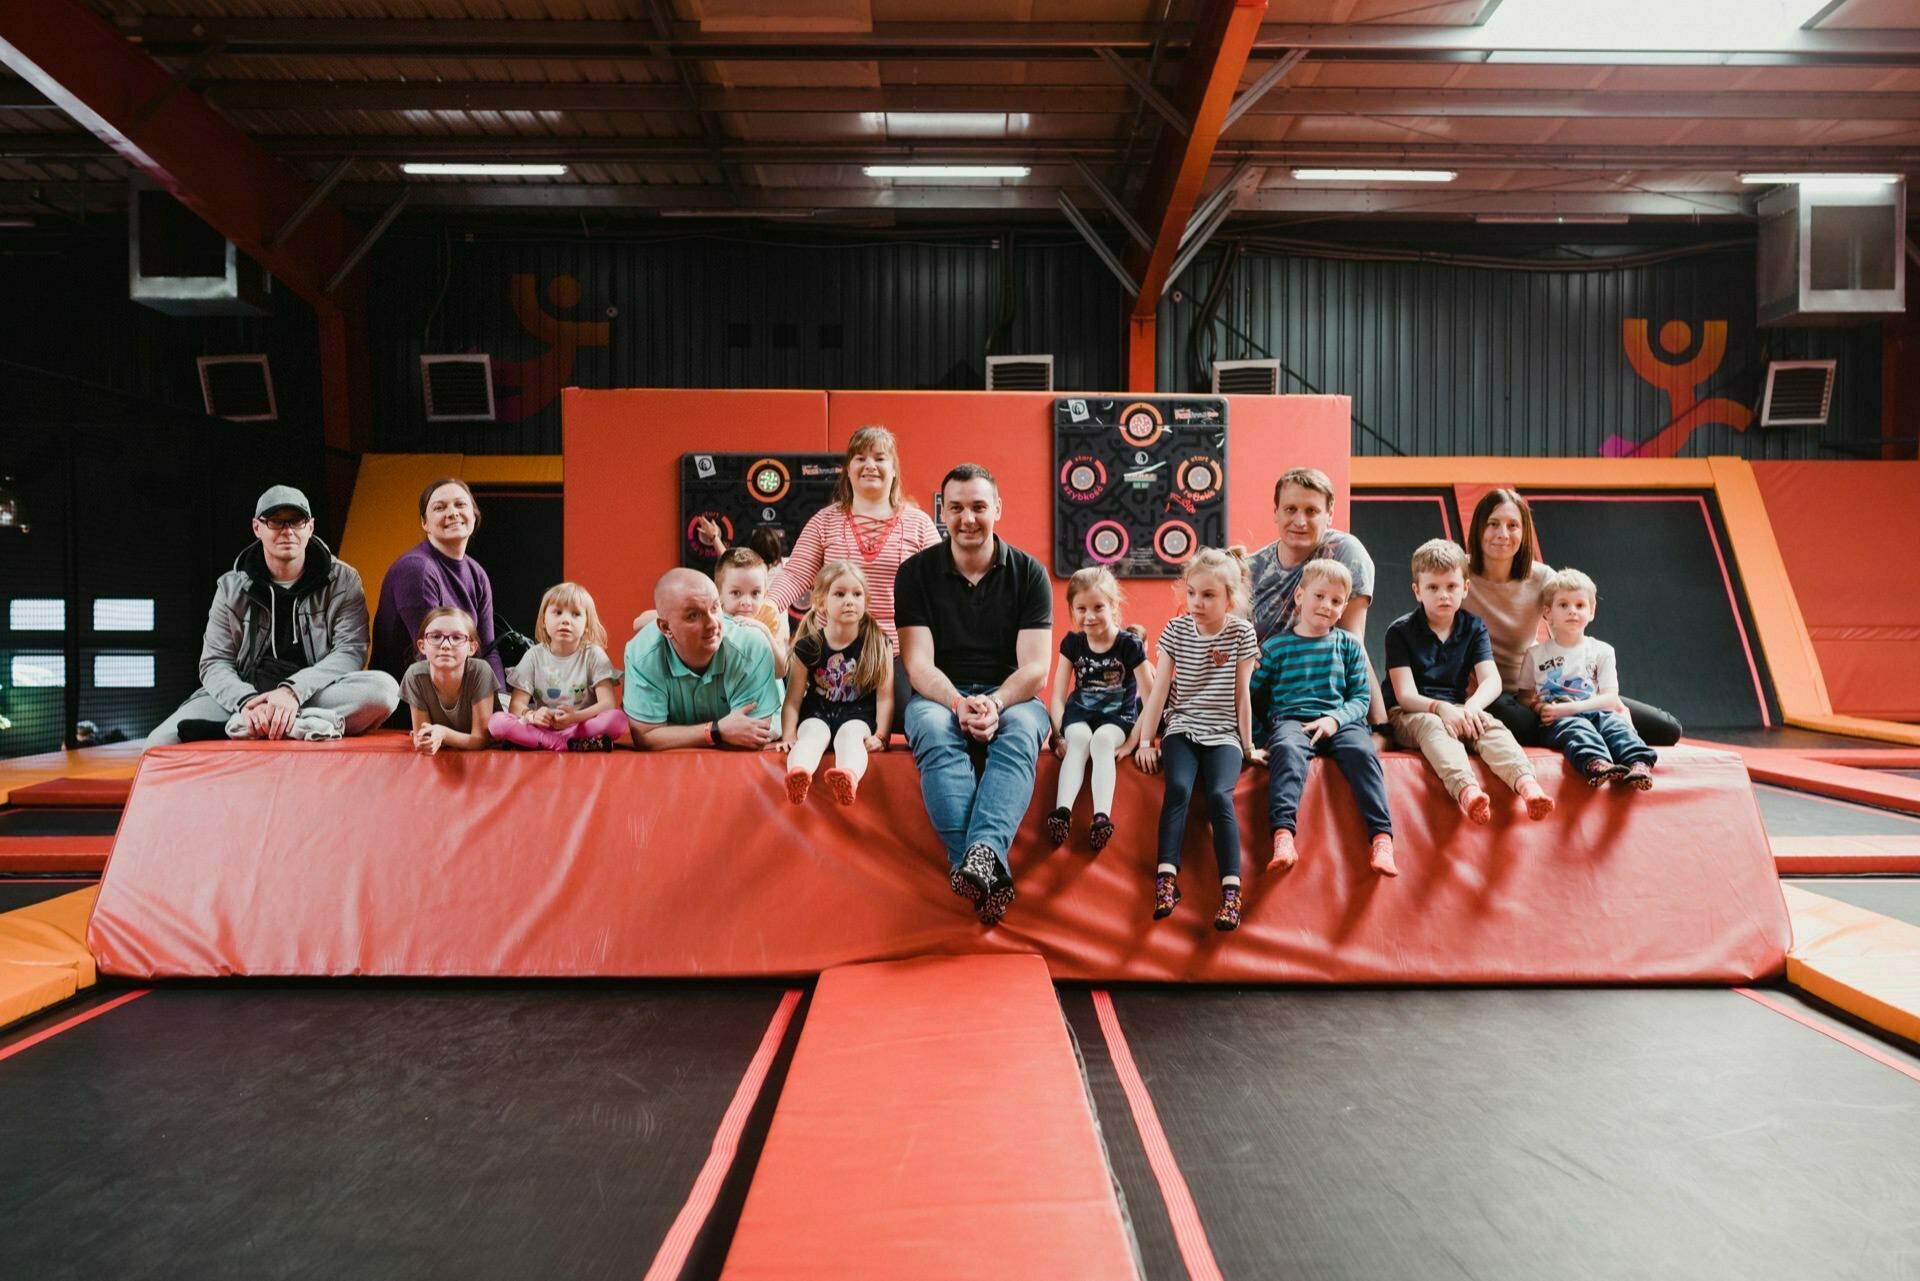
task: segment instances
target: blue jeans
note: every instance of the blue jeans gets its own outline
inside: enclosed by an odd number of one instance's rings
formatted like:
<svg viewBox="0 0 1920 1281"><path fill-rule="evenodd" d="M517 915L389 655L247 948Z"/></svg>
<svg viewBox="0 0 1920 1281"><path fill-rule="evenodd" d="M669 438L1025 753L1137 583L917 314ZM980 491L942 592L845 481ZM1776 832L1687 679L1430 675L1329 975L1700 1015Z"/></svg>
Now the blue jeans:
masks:
<svg viewBox="0 0 1920 1281"><path fill-rule="evenodd" d="M953 711L915 693L906 705L905 730L920 777L924 804L935 831L946 848L951 866L959 866L971 845L984 844L992 848L1003 872L1011 876L1006 854L1029 805L1036 780L1036 762L1051 726L1048 709L1036 698L1010 705L1001 713L998 733L984 746L962 734ZM960 692L969 695L987 692L995 686L961 687Z"/></svg>
<svg viewBox="0 0 1920 1281"><path fill-rule="evenodd" d="M1542 728L1543 743L1562 752L1583 776L1597 763L1610 761L1625 765L1644 763L1650 766L1657 762L1657 755L1637 733L1627 717L1611 713L1587 712L1564 717Z"/></svg>
<svg viewBox="0 0 1920 1281"><path fill-rule="evenodd" d="M1366 726L1353 722L1315 743L1310 743L1301 721L1284 719L1275 721L1269 738L1269 807L1271 831L1295 831L1297 809L1312 756L1329 755L1346 779L1369 836L1392 834L1392 826L1383 771Z"/></svg>

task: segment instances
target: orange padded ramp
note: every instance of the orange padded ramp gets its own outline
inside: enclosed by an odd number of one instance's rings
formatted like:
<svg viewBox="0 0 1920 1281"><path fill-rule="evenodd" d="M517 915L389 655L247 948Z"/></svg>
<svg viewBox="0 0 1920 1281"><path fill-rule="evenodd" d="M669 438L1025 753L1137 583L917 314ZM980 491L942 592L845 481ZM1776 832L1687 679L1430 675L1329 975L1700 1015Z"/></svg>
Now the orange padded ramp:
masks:
<svg viewBox="0 0 1920 1281"><path fill-rule="evenodd" d="M1139 1273L1075 1057L1045 963L1037 956L930 958L832 969L821 976L721 1275L729 1281L770 1281L824 1277L1124 1279Z"/></svg>
<svg viewBox="0 0 1920 1281"><path fill-rule="evenodd" d="M112 847L113 836L36 836L0 838L0 873L97 872L104 868Z"/></svg>
<svg viewBox="0 0 1920 1281"><path fill-rule="evenodd" d="M135 762L129 761L126 768L127 778L74 778L64 777L13 789L6 800L10 805L20 808L116 808L124 806L129 793Z"/></svg>
<svg viewBox="0 0 1920 1281"><path fill-rule="evenodd" d="M1096 860L1079 844L1054 851L1040 828L1056 779L1048 756L1013 856L1021 894L1002 928L985 932L947 886L945 857L926 818L912 761L902 750L877 757L854 808L835 807L823 788L798 808L784 799L784 757L707 751L413 755L401 734L380 734L339 744L191 744L148 752L109 863L88 938L105 973L140 977L255 975L741 976L814 974L841 964L932 954L1040 952L1058 978L1079 980L1366 983L1745 982L1779 972L1787 944L1787 921L1752 789L1738 756L1683 747L1665 751L1652 793L1594 792L1566 777L1558 754L1536 753L1537 768L1562 807L1549 822L1529 823L1505 800L1492 828L1468 827L1420 757L1390 752L1384 762L1404 873L1385 883L1366 870L1362 834L1343 781L1316 765L1301 807L1302 866L1281 879L1250 870L1245 926L1229 936L1211 930L1213 859L1199 824L1187 836L1186 905L1165 923L1149 921L1160 781L1123 767L1115 810L1120 832ZM1240 782L1240 817L1250 849L1266 842L1265 773L1252 770Z"/></svg>
<svg viewBox="0 0 1920 1281"><path fill-rule="evenodd" d="M1783 887L1792 915L1796 941L1787 963L1788 981L1884 1030L1912 1041L1920 1041L1920 927L1794 887Z"/></svg>
<svg viewBox="0 0 1920 1281"><path fill-rule="evenodd" d="M1854 768L1799 751L1722 745L1701 740L1688 740L1741 755L1753 780L1882 808L1920 814L1920 781L1889 772Z"/></svg>
<svg viewBox="0 0 1920 1281"><path fill-rule="evenodd" d="M96 889L92 887L0 914L0 1027L74 996L78 990L93 986L98 979L94 961L83 940L87 917L93 906Z"/></svg>
<svg viewBox="0 0 1920 1281"><path fill-rule="evenodd" d="M1834 836L1771 837L1777 870L1783 874L1850 875L1868 873L1920 873L1920 837L1896 835L1848 835Z"/></svg>

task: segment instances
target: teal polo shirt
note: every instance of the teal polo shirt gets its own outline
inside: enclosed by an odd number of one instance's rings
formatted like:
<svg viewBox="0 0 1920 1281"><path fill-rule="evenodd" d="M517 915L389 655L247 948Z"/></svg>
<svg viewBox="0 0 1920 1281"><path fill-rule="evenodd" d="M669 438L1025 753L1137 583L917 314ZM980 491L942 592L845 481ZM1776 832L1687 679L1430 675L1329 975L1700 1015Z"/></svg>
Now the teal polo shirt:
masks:
<svg viewBox="0 0 1920 1281"><path fill-rule="evenodd" d="M775 676L772 649L765 633L758 626L742 625L730 617L724 619L722 643L704 673L691 671L656 626L633 638L626 647L623 707L630 719L649 725L693 725L711 722L752 704L754 718L778 717L784 701L782 686Z"/></svg>

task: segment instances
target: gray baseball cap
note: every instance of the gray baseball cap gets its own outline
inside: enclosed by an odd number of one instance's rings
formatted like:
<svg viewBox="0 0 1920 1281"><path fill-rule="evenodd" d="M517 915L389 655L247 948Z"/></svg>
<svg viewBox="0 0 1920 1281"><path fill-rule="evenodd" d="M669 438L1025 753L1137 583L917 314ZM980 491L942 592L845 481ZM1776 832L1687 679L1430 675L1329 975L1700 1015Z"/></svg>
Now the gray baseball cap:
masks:
<svg viewBox="0 0 1920 1281"><path fill-rule="evenodd" d="M263 492L256 505L255 519L262 518L275 509L291 507L298 510L304 518L312 519L310 505L304 493L295 487L284 485L275 485Z"/></svg>

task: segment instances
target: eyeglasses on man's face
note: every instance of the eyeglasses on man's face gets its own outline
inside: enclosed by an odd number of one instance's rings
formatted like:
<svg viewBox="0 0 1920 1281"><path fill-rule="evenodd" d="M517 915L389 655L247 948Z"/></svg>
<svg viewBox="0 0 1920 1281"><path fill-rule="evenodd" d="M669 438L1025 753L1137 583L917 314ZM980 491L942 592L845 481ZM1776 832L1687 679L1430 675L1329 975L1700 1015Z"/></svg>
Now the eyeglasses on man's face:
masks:
<svg viewBox="0 0 1920 1281"><path fill-rule="evenodd" d="M302 529L310 523L310 518L302 517L293 517L283 518L267 517L259 518L260 522L275 532L284 532Z"/></svg>
<svg viewBox="0 0 1920 1281"><path fill-rule="evenodd" d="M439 631L427 631L422 638L425 644L434 647L458 647L470 643L470 638L467 634Z"/></svg>

